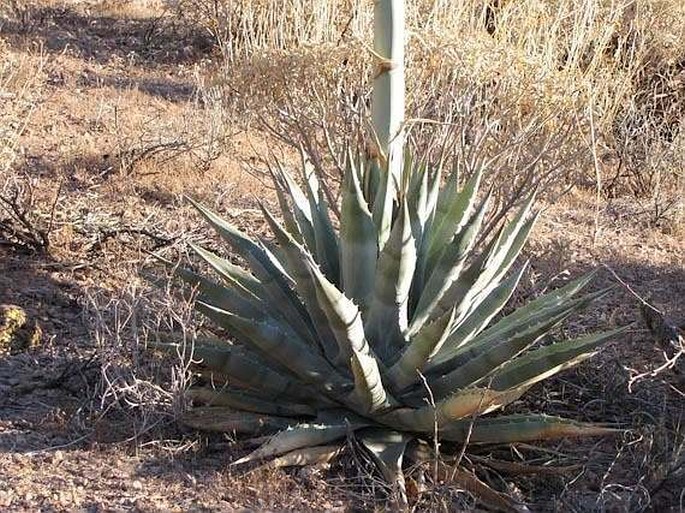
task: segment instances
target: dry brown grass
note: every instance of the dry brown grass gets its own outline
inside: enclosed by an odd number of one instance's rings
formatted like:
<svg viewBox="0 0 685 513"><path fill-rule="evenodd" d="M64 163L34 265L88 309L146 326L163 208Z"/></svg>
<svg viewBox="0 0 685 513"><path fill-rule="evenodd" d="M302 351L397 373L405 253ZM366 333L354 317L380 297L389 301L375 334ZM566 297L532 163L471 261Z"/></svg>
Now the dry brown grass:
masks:
<svg viewBox="0 0 685 513"><path fill-rule="evenodd" d="M49 243L50 220L38 217L35 204L34 190L36 186L36 180L15 168L15 163L21 158L24 151L21 141L43 92L41 80L45 59L41 48L37 45L25 54L14 51L0 39L0 111L0 244L8 244L17 248L32 251L45 251Z"/></svg>
<svg viewBox="0 0 685 513"><path fill-rule="evenodd" d="M685 8L680 2L561 0L546 2L468 2L410 2L408 17L410 34L408 54L408 121L421 141L427 133L459 141L459 133L475 138L489 126L496 128L480 150L483 161L503 152L503 141L525 139L531 143L517 148L529 157L515 163L506 158L497 164L516 180L518 171L534 160L541 180L553 170L554 180L594 187L601 199L627 193L642 201L653 223L668 217L682 224L684 179L678 159L682 152L680 123L685 111ZM224 67L213 81L228 104L251 120L266 118L279 134L290 137L299 130L325 148L321 132L330 129L338 139L357 136L368 102L372 2L327 0L314 12L299 1L277 2L278 9L270 1L212 2L194 0L179 7L216 37L224 57ZM457 151L470 152L467 139ZM536 162L542 144L544 160Z"/></svg>

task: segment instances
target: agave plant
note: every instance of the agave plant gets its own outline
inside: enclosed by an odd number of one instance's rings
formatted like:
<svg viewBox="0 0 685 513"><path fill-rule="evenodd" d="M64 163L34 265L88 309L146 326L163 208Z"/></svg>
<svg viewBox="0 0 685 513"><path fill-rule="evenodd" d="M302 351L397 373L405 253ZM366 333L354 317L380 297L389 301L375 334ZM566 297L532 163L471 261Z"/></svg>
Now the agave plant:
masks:
<svg viewBox="0 0 685 513"><path fill-rule="evenodd" d="M281 211L280 220L263 206L264 216L273 233L273 240L254 240L202 205L193 204L248 267L249 271L195 244L191 248L215 271L218 279L211 279L187 269L175 269L196 297L196 308L231 335L231 341L217 338L196 340L193 354L211 385L193 387L187 392L197 406L184 417L187 424L202 429L275 435L238 463L267 459L278 465L305 464L332 459L351 436L368 449L386 479L402 488L402 459L413 441L430 438L463 443L500 443L608 433L612 429L539 414L505 414L502 410L538 382L593 355L602 343L620 330L549 344L549 333L573 313L606 293L580 294L592 277L586 275L503 316L502 312L525 272L526 264L513 267L537 219L533 193L493 237L481 234L491 195L480 193L481 171L464 174L458 166L445 177L442 166L415 159L404 149L404 1L380 0L374 3L374 51L377 59L371 120L376 143L370 154L347 149L339 219L331 219L327 192L303 157L301 185L277 161L270 170Z"/></svg>
<svg viewBox="0 0 685 513"><path fill-rule="evenodd" d="M580 293L592 278L586 275L505 315L501 313L525 272L526 264L513 267L536 221L533 196L484 244L477 244L490 199L478 194L482 173L478 171L464 181L456 168L443 181L443 168L405 159L402 183L394 184L387 167L348 151L337 230L315 172L306 172L301 186L280 164L270 169L281 208L282 223L264 206L263 212L275 238L256 241L196 202L196 208L249 267L249 271L197 245L192 248L217 273L217 281L182 268L176 271L196 294L196 308L232 336L232 341L202 338L194 345L194 356L212 376L211 384L189 390L190 398L203 405L190 411L184 420L196 428L257 434L277 433L263 445L237 463L273 458L278 465L305 464L333 457L351 436L371 451L386 479L401 483L402 454L412 440L437 436L442 440L474 443L527 441L570 436L597 435L612 431L608 428L545 415L505 414L500 411L540 381L587 359L616 331L549 343L549 333L570 315L606 292Z"/></svg>

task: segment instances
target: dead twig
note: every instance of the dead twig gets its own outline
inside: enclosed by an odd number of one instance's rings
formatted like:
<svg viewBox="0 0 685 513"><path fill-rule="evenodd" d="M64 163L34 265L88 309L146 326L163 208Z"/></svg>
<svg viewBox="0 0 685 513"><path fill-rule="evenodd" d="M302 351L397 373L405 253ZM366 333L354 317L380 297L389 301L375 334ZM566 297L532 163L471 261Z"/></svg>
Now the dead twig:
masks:
<svg viewBox="0 0 685 513"><path fill-rule="evenodd" d="M602 264L624 288L640 302L640 310L643 318L648 328L653 335L657 343L663 348L664 363L653 369L642 372L627 368L631 375L628 384L628 388L631 392L634 384L647 377L655 377L667 370L674 369L682 375L684 370L681 359L685 354L685 334L682 328L669 318L660 310L648 302L623 280L619 276L609 265Z"/></svg>
<svg viewBox="0 0 685 513"><path fill-rule="evenodd" d="M17 249L34 253L48 253L50 243L48 230L42 229L32 218L30 210L24 204L28 202L25 198L21 198L19 188L15 188L11 195L0 195L0 209L6 212L9 217L4 219L0 219L0 242L11 246Z"/></svg>
<svg viewBox="0 0 685 513"><path fill-rule="evenodd" d="M101 230L98 240L92 244L88 251L90 255L102 249L102 246L109 240L124 234L135 235L140 235L151 238L154 242L151 252L174 243L180 237L166 237L155 234L143 228L124 228L126 227L109 230Z"/></svg>

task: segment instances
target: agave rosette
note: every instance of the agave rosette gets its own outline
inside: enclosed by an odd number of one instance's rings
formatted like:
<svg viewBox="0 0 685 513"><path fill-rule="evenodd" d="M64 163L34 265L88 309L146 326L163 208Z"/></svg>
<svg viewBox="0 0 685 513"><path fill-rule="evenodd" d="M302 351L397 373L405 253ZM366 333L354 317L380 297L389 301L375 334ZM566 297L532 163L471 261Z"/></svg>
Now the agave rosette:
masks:
<svg viewBox="0 0 685 513"><path fill-rule="evenodd" d="M186 423L202 429L276 435L240 462L271 459L280 465L311 463L333 457L349 436L355 436L373 455L388 480L400 476L403 451L412 439L437 435L441 440L500 443L607 433L609 428L541 414L490 414L515 401L534 384L593 355L601 344L620 330L552 343L540 343L565 319L606 292L581 293L592 278L590 274L537 298L507 315L501 314L527 267L514 265L539 215L533 211L533 194L486 244L477 244L490 196L478 195L482 173L476 172L463 181L455 169L442 181L442 168L406 160L402 180L397 180L374 160L347 153L338 230L332 221L324 192L314 172L303 172L303 187L278 163L271 171L281 209L282 222L263 207L274 241L254 240L205 207L194 203L201 214L249 267L248 271L194 244L192 249L216 272L216 280L180 268L177 273L196 293L196 308L232 335L232 340L197 340L193 357L212 373L212 384L188 390L197 406L187 413Z"/></svg>

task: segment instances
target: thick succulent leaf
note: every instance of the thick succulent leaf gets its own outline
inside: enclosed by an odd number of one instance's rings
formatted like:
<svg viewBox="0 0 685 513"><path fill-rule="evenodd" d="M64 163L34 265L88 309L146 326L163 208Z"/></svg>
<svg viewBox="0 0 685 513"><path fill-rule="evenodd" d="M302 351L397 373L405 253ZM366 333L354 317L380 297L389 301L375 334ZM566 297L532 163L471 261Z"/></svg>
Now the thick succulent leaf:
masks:
<svg viewBox="0 0 685 513"><path fill-rule="evenodd" d="M456 201L459 194L459 187L460 175L458 167L454 167L447 177L445 185L439 189L434 214L434 227L443 224L443 220L449 216L450 209L455 208ZM455 234L453 232L450 236Z"/></svg>
<svg viewBox="0 0 685 513"><path fill-rule="evenodd" d="M511 266L516 261L527 241L541 214L540 210L525 221L514 237L511 245L493 281L496 282L500 280L503 275L507 273Z"/></svg>
<svg viewBox="0 0 685 513"><path fill-rule="evenodd" d="M427 218L427 225L433 223L435 216L440 192L440 188L442 181L442 165L437 165L429 176L428 194L426 202Z"/></svg>
<svg viewBox="0 0 685 513"><path fill-rule="evenodd" d="M420 226L421 237L425 243L425 251L427 252L429 240L428 231L434 220L436 213L436 208L440 192L442 172L442 164L437 165L423 165L423 170L421 173L421 179L417 184L415 191L410 190L409 199L411 212L415 214Z"/></svg>
<svg viewBox="0 0 685 513"><path fill-rule="evenodd" d="M196 301L214 305L219 308L244 316L262 318L266 316L265 305L258 300L253 294L247 294L240 288L229 287L220 285L206 278L187 269L176 267L172 271L187 284L190 288L185 292L188 299L195 297Z"/></svg>
<svg viewBox="0 0 685 513"><path fill-rule="evenodd" d="M374 278L376 269L377 249L377 239L376 228L370 211L362 193L356 171L353 167L353 158L350 154L348 168L346 173L342 201L340 235L341 263L342 271L342 286L345 294L363 308L366 304L373 290Z"/></svg>
<svg viewBox="0 0 685 513"><path fill-rule="evenodd" d="M410 311L414 311L419 298L424 287L427 262L428 247L430 242L430 231L434 218L436 206L440 189L440 185L442 169L440 165L433 170L428 172L428 190L426 191L424 211L425 213L425 218L415 214L415 212L412 208L412 228L417 245L417 259L416 270L414 274L410 296Z"/></svg>
<svg viewBox="0 0 685 513"><path fill-rule="evenodd" d="M185 349L192 352L193 360L218 373L227 376L231 384L236 384L259 392L260 397L275 401L282 401L291 400L324 405L328 402L322 396L314 397L310 388L296 379L287 368L272 360L250 351L243 347L238 346L207 339L197 340L194 345L186 344ZM183 345L176 343L148 343L151 347L168 351L178 352L185 350Z"/></svg>
<svg viewBox="0 0 685 513"><path fill-rule="evenodd" d="M232 463L236 465L278 456L300 449L322 445L344 438L356 428L362 426L352 426L347 422L341 421L337 423L327 424L310 423L298 425L278 433L263 445L248 455Z"/></svg>
<svg viewBox="0 0 685 513"><path fill-rule="evenodd" d="M373 413L386 408L392 404L383 384L377 362L373 356L355 353L351 356L350 365L353 374L355 386L353 397L349 399L351 404L358 408L364 413Z"/></svg>
<svg viewBox="0 0 685 513"><path fill-rule="evenodd" d="M188 300L192 300L198 295L204 294L204 299L208 301L222 302L228 309L232 303L236 309L243 309L244 313L262 311L261 299L240 285L233 287L225 287L189 269L181 267L159 255L153 254L152 256L165 265L170 272L188 285L183 291L183 296ZM157 287L165 288L169 285L168 280L162 279L155 275L142 273L145 279Z"/></svg>
<svg viewBox="0 0 685 513"><path fill-rule="evenodd" d="M483 332L462 347L451 352L452 358L442 359L447 355L441 354L436 355L431 364L436 363L429 371L433 374L443 372L447 368L455 368L474 358L499 341L513 338L536 326L541 326L546 320L558 317L564 319L574 312L583 309L592 302L606 295L609 290L603 290L575 299L570 300L566 303L555 304L536 311L530 311L528 315L516 319L511 322L508 316Z"/></svg>
<svg viewBox="0 0 685 513"><path fill-rule="evenodd" d="M439 298L437 302L429 313L429 319L434 319L457 307L459 322L463 316L463 312L467 309L470 302L465 301L474 288L474 285L483 271L483 266L487 258L487 252L483 252L473 259L469 265L459 273L458 277L454 280Z"/></svg>
<svg viewBox="0 0 685 513"><path fill-rule="evenodd" d="M460 346L445 344L430 362L429 367L432 372L440 372L446 368L455 366L455 359L464 354L460 359L462 362L474 357L498 340L511 338L548 318L554 317L563 313L569 314L586 306L591 302L603 296L607 291L602 291L577 299L572 299L588 282L591 276L586 276L556 291L545 295L514 311L478 335L469 342Z"/></svg>
<svg viewBox="0 0 685 513"><path fill-rule="evenodd" d="M520 398L526 389L520 389L503 391L499 391L483 388L469 388L471 389L460 390L439 401L437 405L439 424L441 426L450 421L474 415L486 414L501 408Z"/></svg>
<svg viewBox="0 0 685 513"><path fill-rule="evenodd" d="M314 323L301 300L294 291L296 284L295 280L290 275L286 269L287 260L281 248L268 242L260 241L259 245L267 259L270 261L274 269L280 273L275 279L270 276L259 278L265 290L270 305L274 305L286 315L291 323L304 324L308 329L313 337L317 332L314 327Z"/></svg>
<svg viewBox="0 0 685 513"><path fill-rule="evenodd" d="M294 327L299 334L316 345L314 341L317 337L317 332L309 313L300 299L293 291L296 287L296 283L286 270L287 259L280 247L268 242L260 241L260 245L267 256L273 264L282 274L283 279L289 286L287 293L283 293L280 285L272 280L264 286L265 294L269 301L269 307L278 310L290 325Z"/></svg>
<svg viewBox="0 0 685 513"><path fill-rule="evenodd" d="M408 190L407 195L407 200L412 217L412 230L417 241L421 240L426 223L432 213L428 208L429 194L429 178L430 172L426 165L422 165L418 169L414 170Z"/></svg>
<svg viewBox="0 0 685 513"><path fill-rule="evenodd" d="M416 162L414 160L415 154L405 148L403 152L403 157L404 159L403 163L402 186L401 190L405 191L407 190L405 186L409 183L416 181L416 176L418 173L422 163ZM417 154L416 156L420 158Z"/></svg>
<svg viewBox="0 0 685 513"><path fill-rule="evenodd" d="M296 466L321 465L329 462L341 454L344 450L345 446L341 444L336 444L332 445L328 445L304 448L293 451L273 459L267 465L277 468Z"/></svg>
<svg viewBox="0 0 685 513"><path fill-rule="evenodd" d="M482 170L478 169L466 183L461 191L457 192L458 173L453 173L445 187L444 192L439 199L431 232L427 255L427 269L429 273L441 254L446 242L450 241L465 225L467 221L471 216L477 202L477 194L482 176Z"/></svg>
<svg viewBox="0 0 685 513"><path fill-rule="evenodd" d="M363 430L357 433L356 437L369 452L385 480L393 486L399 495L402 502L406 502L406 493L404 476L402 468L403 460L407 445L413 439L409 435L395 431L371 428Z"/></svg>
<svg viewBox="0 0 685 513"><path fill-rule="evenodd" d="M394 204L394 198L395 184L392 182L393 178L386 165L381 165L377 159L370 159L367 164L367 173L378 174L380 180L377 192L372 205L372 215L376 228L378 240L378 249L382 250L391 233Z"/></svg>
<svg viewBox="0 0 685 513"><path fill-rule="evenodd" d="M305 312L296 304L290 301L264 304L260 298L269 298L269 293L256 278L242 269L194 244L190 244L191 248L213 268L226 282L229 290L223 292L223 295L228 295L232 292L238 292L240 296L256 306L258 310L250 313L243 308L239 309L232 308L223 302L215 305L246 317L258 317L260 311L267 309L272 311L276 310L278 319L282 322L288 323L300 336L314 343L314 331ZM206 302L212 302L206 298L202 297L200 299ZM264 247L264 249L268 256L268 250Z"/></svg>
<svg viewBox="0 0 685 513"><path fill-rule="evenodd" d="M364 332L364 327L360 311L357 306L333 285L321 272L311 259L306 259L315 288L318 301L321 308L325 314L338 345L339 353L342 358L347 358L354 376L355 384L355 395L367 412L374 412L391 405L392 399L386 392L382 382L380 370L376 358L368 344Z"/></svg>
<svg viewBox="0 0 685 513"><path fill-rule="evenodd" d="M227 243L247 261L252 271L260 281L267 292L271 304L290 304L298 311L298 315L306 322L310 322L308 316L301 303L289 285L289 278L282 272L262 246L222 219L214 212L193 201L190 197L189 200Z"/></svg>
<svg viewBox="0 0 685 513"><path fill-rule="evenodd" d="M371 166L372 161L368 160L365 155L358 151L349 151L354 158L351 162L356 166L357 173L362 187L362 190L370 211L373 211L373 206L378 196L381 185L381 178L380 173L372 171L377 168Z"/></svg>
<svg viewBox="0 0 685 513"><path fill-rule="evenodd" d="M278 166L277 173L278 180L274 181L276 188L280 188L289 195L292 207L292 214L287 214L286 221L291 215L294 220L297 227L297 233L290 232L291 236L300 241L313 252L316 250L316 241L310 203L308 198L289 173L277 162Z"/></svg>
<svg viewBox="0 0 685 513"><path fill-rule="evenodd" d="M518 308L491 327L483 334L489 336L500 335L511 331L511 329L523 321L543 312L549 312L552 308L564 307L568 306L573 297L585 288L595 276L596 271L593 271L570 282L564 286L542 295L535 299ZM596 294L600 296L606 292L601 291Z"/></svg>
<svg viewBox="0 0 685 513"><path fill-rule="evenodd" d="M493 377L491 385L495 390L502 390L523 386L530 386L551 376L565 369L569 368L594 355L599 347L608 339L625 331L626 327L607 332L589 335L575 340L560 342L532 351L504 365Z"/></svg>
<svg viewBox="0 0 685 513"><path fill-rule="evenodd" d="M478 308L474 309L470 314L459 323L453 323L449 335L445 341L443 346L457 350L463 346L484 329L506 304L516 288L521 278L527 267L527 262L519 271L501 283L488 294L479 305ZM442 350L442 346L438 349Z"/></svg>
<svg viewBox="0 0 685 513"><path fill-rule="evenodd" d="M488 249L476 258L442 296L433 310L432 317L440 315L457 305L457 317L459 322L472 311L476 309L482 300L495 288L514 262L524 245L539 215L526 220L533 204L534 197L530 196L529 200L510 223L502 228L490 243Z"/></svg>
<svg viewBox="0 0 685 513"><path fill-rule="evenodd" d="M455 168L447 178L445 185L441 187L440 180L432 183L430 200L432 204L429 213L429 218L418 251L417 269L415 274L413 286L413 309L419 297L429 273L429 258L431 249L435 252L437 243L435 234L436 228L448 215L450 207L454 206L459 192L459 171ZM441 241L443 246L451 241L453 233L448 238ZM436 259L434 253L430 259L432 265Z"/></svg>
<svg viewBox="0 0 685 513"><path fill-rule="evenodd" d="M285 173L279 161L274 158L278 168L276 169L267 164L274 186L279 204L284 220L286 228L291 235L300 243L304 243L302 234L300 230L298 221L295 216L286 196L287 185L281 175Z"/></svg>
<svg viewBox="0 0 685 513"><path fill-rule="evenodd" d="M380 254L377 266L373 296L365 317L365 332L375 350L386 360L398 350L403 340L402 331L407 327L407 317L408 299L416 262L416 248L412 233L410 216L407 203L403 202L400 214L394 225L389 239Z"/></svg>
<svg viewBox="0 0 685 513"><path fill-rule="evenodd" d="M466 311L466 316L470 312L479 307L480 303L499 283L518 257L528 238L539 217L539 212L525 222L512 238L512 242L502 260L497 260L499 266L493 265L493 269L497 269L490 279L489 272L483 273L472 289L476 291L476 295L469 295L469 298L474 297ZM486 262L486 266L491 265Z"/></svg>
<svg viewBox="0 0 685 513"><path fill-rule="evenodd" d="M431 389L435 397L443 397L452 392L466 387L475 383L488 376L502 365L514 358L545 336L552 328L562 322L572 312L566 311L551 317L547 317L532 325L523 331L510 338L498 339L477 351L472 351L469 358L463 364L458 366L443 376L436 379L429 379Z"/></svg>
<svg viewBox="0 0 685 513"><path fill-rule="evenodd" d="M450 333L455 314L454 309L435 321L427 324L414 336L406 347L398 361L388 370L388 376L394 390L401 390L414 383L419 382L419 372L423 372L426 363L434 353L438 351Z"/></svg>
<svg viewBox="0 0 685 513"><path fill-rule="evenodd" d="M284 230L266 208L262 207L265 217L281 247L287 260L289 272L295 281L297 290L304 302L315 329L318 334L317 338L323 353L329 361L333 362L337 359L339 364L341 358L337 347L335 338L325 314L319 304L316 291L315 281L310 272L307 263L312 257L304 247L298 244L290 234Z"/></svg>
<svg viewBox="0 0 685 513"><path fill-rule="evenodd" d="M474 421L466 420L452 423L444 427L441 433L441 437L446 440L460 442L468 440L472 443L509 443L556 439L569 437L604 436L619 433L619 429L593 424L584 423L553 416L524 414L522 415L506 415L493 418L478 418Z"/></svg>
<svg viewBox="0 0 685 513"><path fill-rule="evenodd" d="M502 391L498 391L484 388L471 388L458 391L440 400L435 406L427 405L417 408L401 408L375 418L379 421L388 426L417 432L430 433L434 432L436 425L440 428L456 420L488 413L500 408L516 400L524 393L526 389Z"/></svg>
<svg viewBox="0 0 685 513"><path fill-rule="evenodd" d="M411 338L430 319L444 314L447 310L441 311L436 316L435 311L436 307L455 281L458 280L473 247L486 212L489 197L483 201L478 211L463 228L444 248L431 272L423 290L413 315L412 322L407 334Z"/></svg>
<svg viewBox="0 0 685 513"><path fill-rule="evenodd" d="M216 406L229 407L233 409L263 414L290 417L308 416L315 417L315 411L310 405L300 404L289 401L285 402L281 401L277 402L266 400L254 394L229 388L195 387L185 391L186 396L195 403L200 403L209 406Z"/></svg>
<svg viewBox="0 0 685 513"><path fill-rule="evenodd" d="M281 274L273 265L271 261L264 253L263 249L253 240L225 221L218 214L189 198L188 199L193 205L228 244L236 251L247 260L250 266L260 280L263 274L280 276Z"/></svg>
<svg viewBox="0 0 685 513"><path fill-rule="evenodd" d="M257 298L264 297L264 292L260 281L251 274L240 267L227 260L220 257L198 245L189 243L192 250L216 271L226 283L241 290L241 292L250 294Z"/></svg>
<svg viewBox="0 0 685 513"><path fill-rule="evenodd" d="M265 254L276 269L280 272L284 279L291 288L295 286L295 280L290 275L287 270L288 264L284 253L278 245L268 240L261 239L258 242L259 247L263 250Z"/></svg>
<svg viewBox="0 0 685 513"><path fill-rule="evenodd" d="M533 194L510 223L505 226L496 240L496 244L491 248L480 275L461 303L465 305L459 309L466 313L478 305L478 296L486 294L501 280L520 253L532 230L539 216L539 213L529 218L535 199L535 194Z"/></svg>
<svg viewBox="0 0 685 513"><path fill-rule="evenodd" d="M324 391L334 396L339 396L347 391L347 381L341 377L323 356L311 350L310 346L286 326L277 324L271 321L263 321L244 318L216 308L210 305L200 304L204 311L213 314L212 319L225 329L239 332L259 350L289 369L303 381L318 385Z"/></svg>
<svg viewBox="0 0 685 513"><path fill-rule="evenodd" d="M433 222L440 192L440 188L442 184L443 165L441 162L440 164L429 166L428 185L428 189L426 201L427 218L427 222Z"/></svg>
<svg viewBox="0 0 685 513"><path fill-rule="evenodd" d="M507 262L512 262L518 255L525 243L535 223L539 217L540 212L531 215L538 191L534 191L528 198L517 214L505 228L500 239L500 245L495 247L486 264L487 267L500 267L500 272L506 272L501 270L503 266ZM506 255L502 258L500 254Z"/></svg>
<svg viewBox="0 0 685 513"><path fill-rule="evenodd" d="M339 286L340 274L338 239L330 219L328 204L323 195L318 180L314 171L305 168L306 187L312 218L312 224L316 247L311 249L315 249L316 259L327 278L335 284Z"/></svg>
<svg viewBox="0 0 685 513"><path fill-rule="evenodd" d="M189 427L203 431L220 432L234 432L255 435L271 433L284 429L295 422L293 419L282 417L245 412L236 412L233 408L217 407L198 407L188 411L180 419L181 423Z"/></svg>
<svg viewBox="0 0 685 513"><path fill-rule="evenodd" d="M285 186L286 189L289 194L290 198L295 205L296 209L299 209L307 220L311 222L312 217L310 209L310 205L306 195L295 181L289 172L287 172L279 161L277 161L279 183Z"/></svg>

